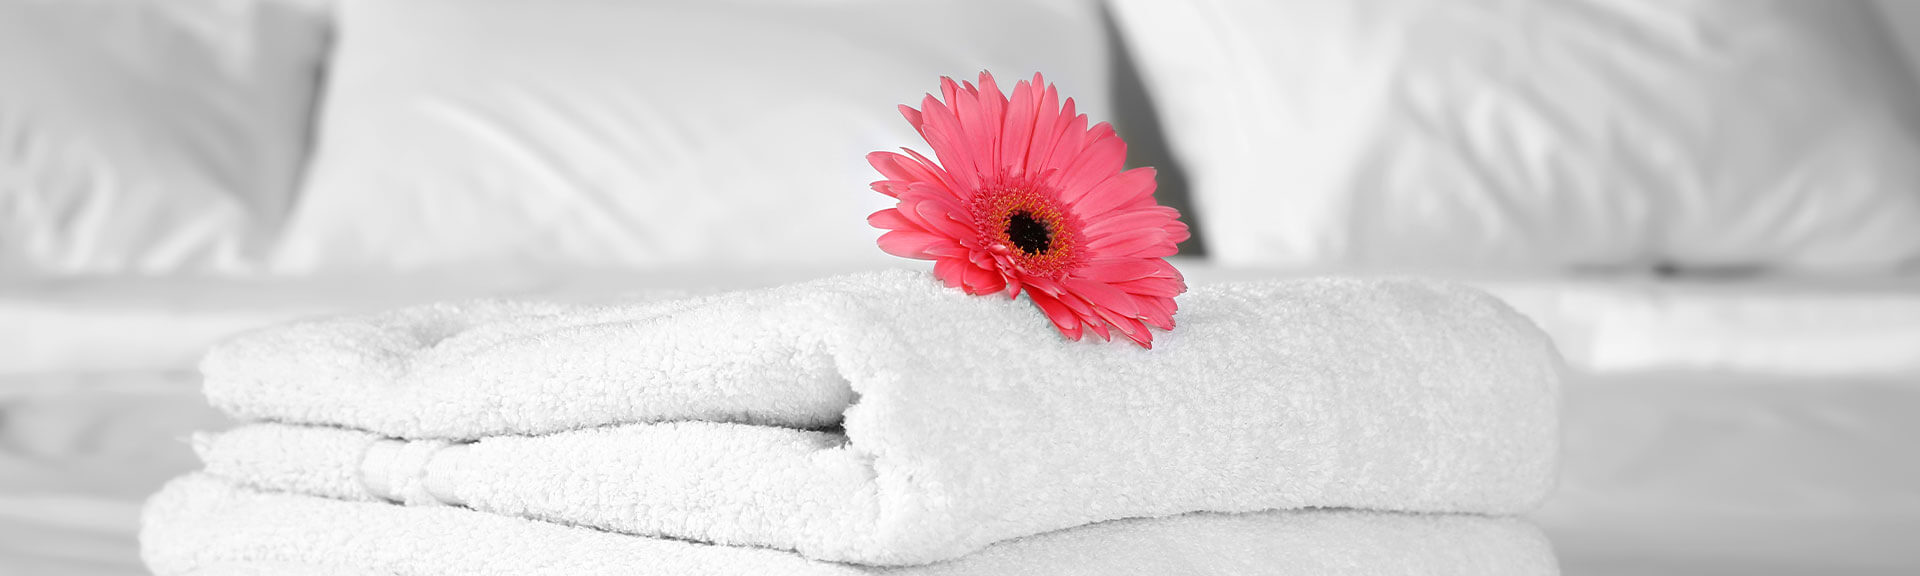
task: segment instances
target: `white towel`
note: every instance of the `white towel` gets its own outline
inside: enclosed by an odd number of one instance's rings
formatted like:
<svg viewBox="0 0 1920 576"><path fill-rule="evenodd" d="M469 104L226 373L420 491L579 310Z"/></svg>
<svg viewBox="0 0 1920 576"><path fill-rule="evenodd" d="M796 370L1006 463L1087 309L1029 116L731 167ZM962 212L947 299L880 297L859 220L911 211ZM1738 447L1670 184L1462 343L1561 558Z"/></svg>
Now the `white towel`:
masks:
<svg viewBox="0 0 1920 576"><path fill-rule="evenodd" d="M1198 514L1148 520L1115 521L1001 543L956 561L905 568L880 568L812 561L792 553L629 536L448 508L407 507L251 492L204 476L178 479L149 503L141 538L144 558L157 575L308 574L423 576L547 575L696 576L740 575L841 576L876 574L945 576L1314 575L1550 576L1557 573L1556 561L1539 530L1521 521L1471 516L1430 516L1348 511L1305 511L1234 515Z"/></svg>
<svg viewBox="0 0 1920 576"><path fill-rule="evenodd" d="M220 347L204 363L212 400L242 417L345 426L375 433L261 427L273 441L209 443L214 471L250 484L340 497L379 496L421 503L449 501L510 514L582 523L639 534L795 549L812 558L879 565L914 564L955 558L1000 540L1118 518L1314 507L1503 514L1530 510L1552 485L1557 445L1558 360L1543 334L1497 300L1471 288L1430 282L1331 279L1201 287L1184 298L1180 328L1159 338L1159 349L1063 340L1029 303L961 295L920 274L897 271L685 300L595 307L516 303L446 305L307 323L255 334ZM609 424L692 420L751 424L668 424L525 438L498 435L545 433ZM424 439L376 451L379 436ZM301 487L302 479L335 483L336 492ZM455 447L436 439L484 439Z"/></svg>

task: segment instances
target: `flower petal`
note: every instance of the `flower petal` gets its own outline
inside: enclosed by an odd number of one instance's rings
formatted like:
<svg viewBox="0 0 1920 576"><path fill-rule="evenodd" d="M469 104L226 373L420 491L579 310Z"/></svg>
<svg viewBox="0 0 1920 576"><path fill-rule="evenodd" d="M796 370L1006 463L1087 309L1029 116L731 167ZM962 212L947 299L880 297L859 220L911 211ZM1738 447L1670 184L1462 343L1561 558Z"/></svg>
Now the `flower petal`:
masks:
<svg viewBox="0 0 1920 576"><path fill-rule="evenodd" d="M919 231L895 230L884 234L876 241L884 252L900 257L918 259L933 259L938 256L934 251L947 247L958 250L959 246L951 239Z"/></svg>
<svg viewBox="0 0 1920 576"><path fill-rule="evenodd" d="M1176 244L1184 242L1191 238L1190 229L1185 223L1176 220L1166 226L1169 232L1170 239Z"/></svg>
<svg viewBox="0 0 1920 576"><path fill-rule="evenodd" d="M894 230L923 231L918 225L910 221L895 208L889 208L875 212L868 217L868 223L875 228Z"/></svg>
<svg viewBox="0 0 1920 576"><path fill-rule="evenodd" d="M1113 234L1086 242L1086 250L1097 258L1161 258L1177 254L1178 248L1167 230L1160 228L1148 228Z"/></svg>
<svg viewBox="0 0 1920 576"><path fill-rule="evenodd" d="M927 254L942 258L955 258L965 260L973 250L968 248L957 240L949 239L949 241L929 247L926 251Z"/></svg>
<svg viewBox="0 0 1920 576"><path fill-rule="evenodd" d="M1172 265L1163 260L1155 258L1113 258L1092 260L1077 272L1076 276L1090 280L1109 284L1153 277L1158 278L1178 278L1178 273Z"/></svg>
<svg viewBox="0 0 1920 576"><path fill-rule="evenodd" d="M1046 85L1044 92L1039 95L1032 139L1027 155L1023 177L1030 181L1039 180L1042 170L1046 167L1045 162L1064 127L1060 125L1062 119L1058 91L1054 86ZM1042 86L1042 78L1036 73L1033 86Z"/></svg>
<svg viewBox="0 0 1920 576"><path fill-rule="evenodd" d="M947 181L940 172L937 166L924 165L915 159L892 152L877 151L868 154L866 158L873 167L889 180L909 182L925 182L939 184Z"/></svg>
<svg viewBox="0 0 1920 576"><path fill-rule="evenodd" d="M968 131L976 136L976 149L981 152L979 158L981 171L999 175L1008 174L1005 163L1001 162L1000 148L1006 144L1001 137L1004 131L1005 115L1008 104L1006 97L988 71L981 71L978 77L979 92L976 98L981 105L979 129L976 134L971 126Z"/></svg>
<svg viewBox="0 0 1920 576"><path fill-rule="evenodd" d="M1070 340L1079 341L1082 336L1081 321L1072 311L1059 301L1043 293L1035 291L1029 291L1028 296L1046 315L1059 331Z"/></svg>
<svg viewBox="0 0 1920 576"><path fill-rule="evenodd" d="M1088 120L1085 115L1075 113L1075 101L1071 98L1067 98L1061 113L1062 121L1057 122L1056 133L1053 144L1042 162L1041 167L1047 169L1062 169L1071 166L1071 161L1078 153L1086 136L1086 128ZM1060 173L1055 173L1056 182Z"/></svg>
<svg viewBox="0 0 1920 576"><path fill-rule="evenodd" d="M969 293L978 295L991 294L1005 290L1007 286L1004 276L996 270L969 264L964 271L964 282L968 288Z"/></svg>
<svg viewBox="0 0 1920 576"><path fill-rule="evenodd" d="M960 190L975 190L979 184L973 145L967 136L960 121L951 110L929 96L922 102L925 120L923 134L939 162L954 179Z"/></svg>
<svg viewBox="0 0 1920 576"><path fill-rule="evenodd" d="M1075 212L1083 217L1097 216L1122 207L1140 198L1151 198L1156 186L1157 171L1150 167L1141 167L1121 172L1097 184L1083 195L1067 201ZM1063 193L1064 201L1068 193Z"/></svg>
<svg viewBox="0 0 1920 576"><path fill-rule="evenodd" d="M1116 234L1143 229L1155 228L1165 230L1176 222L1166 211L1148 209L1123 212L1113 212L1094 220L1081 230L1088 239L1097 239Z"/></svg>
<svg viewBox="0 0 1920 576"><path fill-rule="evenodd" d="M1064 198L1070 196L1077 198L1121 171L1124 166L1127 148L1125 142L1115 134L1110 124L1102 121L1090 130L1083 148L1067 159L1071 162L1058 181ZM1075 200L1066 200L1071 205Z"/></svg>
<svg viewBox="0 0 1920 576"><path fill-rule="evenodd" d="M1103 309L1111 310L1121 316L1134 316L1138 314L1137 304L1130 295L1106 283L1079 278L1069 278L1061 282L1066 289L1094 305L1096 311Z"/></svg>
<svg viewBox="0 0 1920 576"><path fill-rule="evenodd" d="M924 122L922 112L904 104L897 106L897 109L902 115L917 132L921 131ZM932 96L926 95L930 98Z"/></svg>
<svg viewBox="0 0 1920 576"><path fill-rule="evenodd" d="M958 96L961 92L959 87L952 78L943 76L940 80L941 90L942 94L941 99L945 102L955 102Z"/></svg>
<svg viewBox="0 0 1920 576"><path fill-rule="evenodd" d="M1142 310L1141 321L1163 330L1172 330L1175 325L1173 314L1175 310L1172 298L1146 297L1138 297L1138 301Z"/></svg>
<svg viewBox="0 0 1920 576"><path fill-rule="evenodd" d="M944 186L951 197L963 201L971 195L962 193L967 190L960 187L958 182L950 173L939 166L934 160L930 159L911 149L903 148L901 150L911 157L926 170L938 177L938 182Z"/></svg>
<svg viewBox="0 0 1920 576"><path fill-rule="evenodd" d="M1142 258L1162 258L1174 256L1178 254L1178 245L1169 240L1165 242L1155 243L1126 254L1120 255Z"/></svg>
<svg viewBox="0 0 1920 576"><path fill-rule="evenodd" d="M1161 244L1172 245L1168 234L1164 228L1138 228L1122 232L1108 235L1088 241L1086 247L1095 253L1113 257L1133 256L1136 252Z"/></svg>
<svg viewBox="0 0 1920 576"><path fill-rule="evenodd" d="M923 184L915 184L906 195L902 196L901 207L912 206L909 217L924 225L927 231L941 234L957 240L976 237L980 234L972 225L970 220L963 222L958 219L965 217L958 205L940 194L938 190Z"/></svg>
<svg viewBox="0 0 1920 576"><path fill-rule="evenodd" d="M941 279L948 288L964 288L965 268L971 267L963 260L950 258L941 258L936 260L934 268L934 273L937 278Z"/></svg>
<svg viewBox="0 0 1920 576"><path fill-rule="evenodd" d="M1007 116L1001 133L998 153L999 157L998 164L1010 175L1017 177L1023 176L1030 147L1034 139L1036 109L1032 93L1033 87L1025 81L1021 81L1016 84L1006 112Z"/></svg>
<svg viewBox="0 0 1920 576"><path fill-rule="evenodd" d="M1111 336L1109 330L1109 324L1099 318L1098 314L1090 313L1082 317L1082 326L1099 336L1105 341L1111 341Z"/></svg>
<svg viewBox="0 0 1920 576"><path fill-rule="evenodd" d="M1172 278L1143 278L1141 279L1118 282L1111 284L1116 288L1128 293L1143 296L1172 298L1185 292L1186 286L1182 279Z"/></svg>
<svg viewBox="0 0 1920 576"><path fill-rule="evenodd" d="M990 177L998 172L991 167L994 159L992 152L993 140L1001 133L998 124L990 119L977 90L971 84L963 84L963 89L949 96L947 103L959 125L958 133L962 136L956 141L964 143L968 151L969 163L960 165L960 169L970 170L977 174Z"/></svg>
<svg viewBox="0 0 1920 576"><path fill-rule="evenodd" d="M1119 329L1127 337L1144 348L1151 349L1153 337L1151 332L1144 323L1135 318L1127 317L1116 317L1103 314L1103 318L1111 322L1114 327Z"/></svg>

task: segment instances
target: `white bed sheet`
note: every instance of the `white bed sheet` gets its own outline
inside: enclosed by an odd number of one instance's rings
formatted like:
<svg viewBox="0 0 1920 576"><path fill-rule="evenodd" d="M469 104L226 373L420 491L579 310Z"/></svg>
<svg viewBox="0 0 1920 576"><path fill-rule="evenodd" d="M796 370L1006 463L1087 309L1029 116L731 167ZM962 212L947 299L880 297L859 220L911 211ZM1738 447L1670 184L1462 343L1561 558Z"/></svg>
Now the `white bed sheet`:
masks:
<svg viewBox="0 0 1920 576"><path fill-rule="evenodd" d="M1562 490L1537 517L1561 550L1568 574L1920 573L1920 553L1907 544L1920 538L1920 464L1909 444L1920 435L1920 345L1893 346L1920 331L1920 290L1907 282L1827 286L1793 283L1496 280L1483 283L1552 330L1577 368L1568 392ZM140 574L134 534L139 502L165 479L198 467L183 439L189 431L225 427L229 422L202 402L192 364L206 343L239 330L302 316L490 294L583 298L622 292L764 285L815 276L831 270L683 271L637 277L610 273L509 278L446 278L399 283L150 280L138 283L72 283L0 286L0 430L0 574ZM1195 283L1283 275L1272 271L1224 270L1183 265Z"/></svg>
<svg viewBox="0 0 1920 576"><path fill-rule="evenodd" d="M100 375L60 374L35 377L0 376L0 575L112 575L145 573L138 560L135 534L141 502L167 479L199 466L185 439L191 431L226 427L231 423L201 399L197 375L188 371Z"/></svg>
<svg viewBox="0 0 1920 576"><path fill-rule="evenodd" d="M1562 472L1556 493L1532 517L1552 536L1564 562L1572 566L1610 566L1632 574L1767 573L1798 574L1895 573L1920 574L1920 466L1913 444L1920 434L1920 376L1838 378L1774 377L1706 373L1652 373L1629 375L1574 374L1565 389Z"/></svg>

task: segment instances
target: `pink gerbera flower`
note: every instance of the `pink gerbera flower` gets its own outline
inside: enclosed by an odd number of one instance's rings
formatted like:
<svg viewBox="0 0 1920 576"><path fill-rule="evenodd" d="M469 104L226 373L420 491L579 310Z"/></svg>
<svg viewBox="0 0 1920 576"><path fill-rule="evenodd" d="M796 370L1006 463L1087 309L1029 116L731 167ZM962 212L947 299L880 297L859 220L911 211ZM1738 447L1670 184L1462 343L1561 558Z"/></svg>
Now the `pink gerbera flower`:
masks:
<svg viewBox="0 0 1920 576"><path fill-rule="evenodd" d="M1078 340L1085 329L1110 340L1110 328L1149 349L1153 338L1147 327L1174 328L1175 297L1186 290L1182 275L1166 260L1190 234L1176 210L1155 203L1155 170L1145 167L1122 171L1127 147L1106 122L1091 126L1070 97L1062 105L1056 89L1039 75L1016 84L1010 100L984 71L977 86L942 77L944 102L927 94L918 109L900 105L902 114L930 145L939 162L906 148L906 155L875 151L867 159L886 179L873 183L873 189L898 199L897 207L875 212L868 222L887 231L877 242L884 251L902 257L935 260L935 274L947 284L973 294L1007 293L1012 298L1024 291L1066 337Z"/></svg>

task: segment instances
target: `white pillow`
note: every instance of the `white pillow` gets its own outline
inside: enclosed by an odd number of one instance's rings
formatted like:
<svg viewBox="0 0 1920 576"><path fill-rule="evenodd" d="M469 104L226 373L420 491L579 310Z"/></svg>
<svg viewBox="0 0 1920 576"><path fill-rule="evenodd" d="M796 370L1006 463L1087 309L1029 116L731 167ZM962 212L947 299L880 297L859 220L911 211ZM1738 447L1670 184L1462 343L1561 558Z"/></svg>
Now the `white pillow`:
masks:
<svg viewBox="0 0 1920 576"><path fill-rule="evenodd" d="M1178 155L1190 173L1211 254L1230 263L1379 267L1610 268L1765 267L1796 270L1884 271L1920 257L1920 144L1913 83L1880 27L1861 3L1784 0L1197 0L1189 2L1114 0L1115 9Z"/></svg>
<svg viewBox="0 0 1920 576"><path fill-rule="evenodd" d="M940 75L971 78L984 68L1013 80L1043 71L1094 116L1106 113L1106 62L1097 5L1091 0L845 0L841 1L733 0L642 2L599 0L349 0L340 4L340 35L314 170L279 256L278 268L292 273L461 268L619 267L656 265L885 262L865 218L891 201L867 186L879 178L863 159L868 152L924 145L895 108L937 89Z"/></svg>
<svg viewBox="0 0 1920 576"><path fill-rule="evenodd" d="M261 0L0 0L0 163L0 273L34 275L229 270L245 267L249 252L260 250L290 203L306 153L311 103L325 49L326 19L317 9Z"/></svg>

